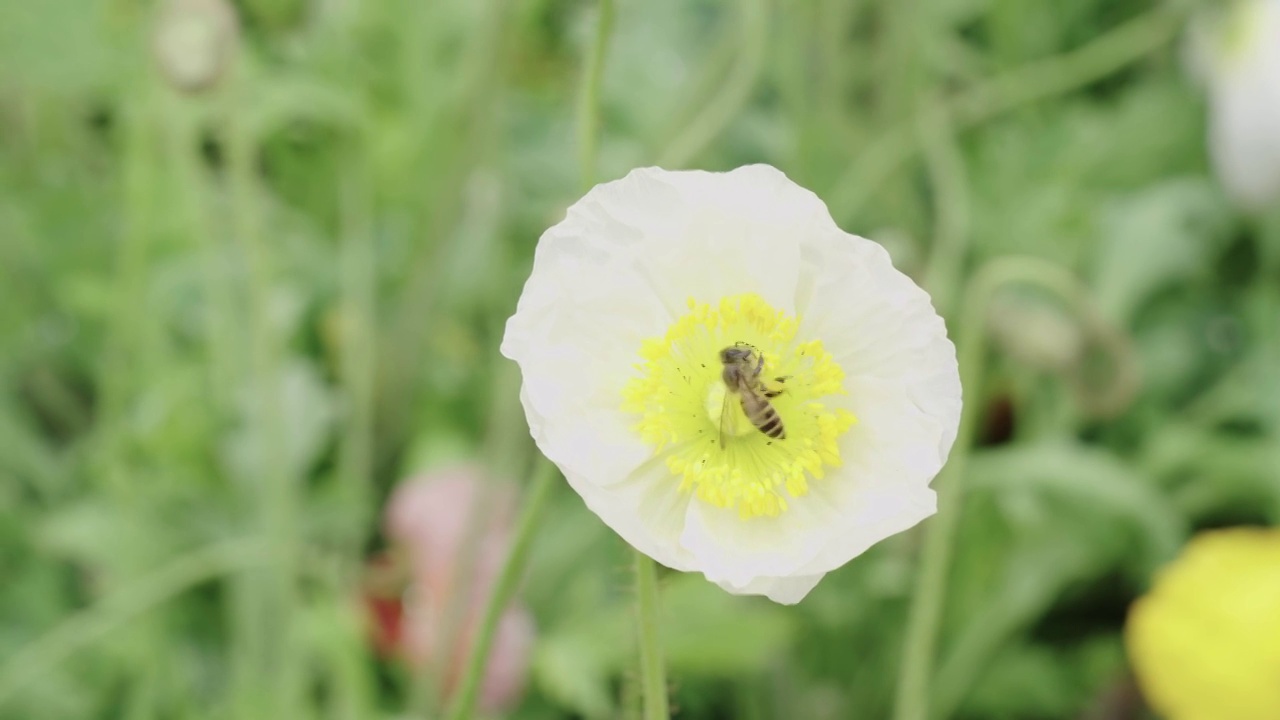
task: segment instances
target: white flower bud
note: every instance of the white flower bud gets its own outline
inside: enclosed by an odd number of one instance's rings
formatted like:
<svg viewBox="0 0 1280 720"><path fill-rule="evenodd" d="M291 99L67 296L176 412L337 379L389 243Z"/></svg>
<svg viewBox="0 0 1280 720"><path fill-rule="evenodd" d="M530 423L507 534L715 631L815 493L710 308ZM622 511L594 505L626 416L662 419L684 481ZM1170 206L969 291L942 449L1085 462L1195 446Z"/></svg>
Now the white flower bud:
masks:
<svg viewBox="0 0 1280 720"><path fill-rule="evenodd" d="M1225 189L1238 204L1251 209L1262 209L1280 200L1280 0L1245 0L1231 6L1229 11L1212 19L1202 17L1191 28L1190 59L1193 71L1207 86L1209 110L1209 146L1214 169Z"/></svg>
<svg viewBox="0 0 1280 720"><path fill-rule="evenodd" d="M239 25L235 10L227 0L168 0L162 9L155 28L153 47L158 64L168 81L178 89L187 92L197 92L213 86L228 70L238 49Z"/></svg>
<svg viewBox="0 0 1280 720"><path fill-rule="evenodd" d="M991 305L989 321L992 335L1007 353L1020 363L1051 372L1062 372L1079 362L1084 350L1085 341L1079 325L1063 310L1056 309L1041 301L1030 300L1024 297L1014 298L1003 294Z"/></svg>

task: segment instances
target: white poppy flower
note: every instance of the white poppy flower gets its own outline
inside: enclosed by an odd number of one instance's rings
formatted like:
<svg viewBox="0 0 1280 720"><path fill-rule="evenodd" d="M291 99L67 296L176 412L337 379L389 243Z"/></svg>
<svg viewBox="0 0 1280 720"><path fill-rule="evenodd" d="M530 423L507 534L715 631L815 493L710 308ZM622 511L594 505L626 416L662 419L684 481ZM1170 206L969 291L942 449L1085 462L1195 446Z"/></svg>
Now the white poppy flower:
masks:
<svg viewBox="0 0 1280 720"><path fill-rule="evenodd" d="M954 349L926 293L895 269L881 246L839 230L822 201L773 168L757 164L722 174L641 169L591 190L538 243L532 273L506 330L501 352L521 365L522 399L533 437L591 509L634 547L673 569L700 572L731 593L762 594L782 603L797 603L828 573L892 534L908 529L936 511L936 497L928 485L941 467L955 438L962 399ZM747 393L768 398L784 429L780 432L744 415L739 390L727 397L720 351L736 345L750 354Z"/></svg>
<svg viewBox="0 0 1280 720"><path fill-rule="evenodd" d="M1228 192L1240 205L1261 210L1280 199L1280 0L1245 0L1232 6L1229 12L1214 21L1205 20L1192 27L1191 58L1194 73L1207 83L1209 98L1209 143L1214 170Z"/></svg>

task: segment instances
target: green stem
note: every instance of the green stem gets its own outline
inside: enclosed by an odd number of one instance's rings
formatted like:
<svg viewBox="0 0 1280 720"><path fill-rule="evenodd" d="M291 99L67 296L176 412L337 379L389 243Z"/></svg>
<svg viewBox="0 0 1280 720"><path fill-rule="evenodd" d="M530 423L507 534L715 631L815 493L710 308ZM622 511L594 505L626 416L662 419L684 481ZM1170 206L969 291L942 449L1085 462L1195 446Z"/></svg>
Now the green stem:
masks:
<svg viewBox="0 0 1280 720"><path fill-rule="evenodd" d="M954 298L967 253L970 221L970 202L964 159L956 143L950 118L945 111L922 118L920 130L926 166L934 197L935 230L933 243L927 264L924 269L922 284L929 292L938 311L944 316L949 316L954 306Z"/></svg>
<svg viewBox="0 0 1280 720"><path fill-rule="evenodd" d="M339 463L343 493L350 516L344 528L344 549L352 568L358 567L371 506L374 380L376 342L374 234L371 217L372 199L367 189L371 185L363 156L353 152L351 164L361 169L346 178L339 193L344 229L339 259L342 294L340 334L340 376L350 409L344 428Z"/></svg>
<svg viewBox="0 0 1280 720"><path fill-rule="evenodd" d="M659 630L659 603L655 562L639 550L635 550L635 564L638 636L640 661L640 674L644 720L670 720L668 701L665 670Z"/></svg>
<svg viewBox="0 0 1280 720"><path fill-rule="evenodd" d="M248 624L241 630L247 664L237 669L235 682L243 691L235 693L245 712L269 712L278 717L290 717L302 701L302 666L293 647L298 596L295 584L299 547L298 524L298 475L288 464L285 449L287 435L281 393L280 337L271 319L272 287L275 276L272 246L265 233L266 219L256 165L259 141L249 120L247 86L235 86L226 101L229 114L226 124L227 176L233 232L244 256L248 310L245 322L250 358L251 384L254 394L249 410L260 451L252 470L251 499L257 506L259 528L271 544L279 568L252 573Z"/></svg>
<svg viewBox="0 0 1280 720"><path fill-rule="evenodd" d="M596 34L583 74L577 114L580 173L584 191L593 185L596 170L600 129L600 93L605 58L614 20L614 0L600 0Z"/></svg>
<svg viewBox="0 0 1280 720"><path fill-rule="evenodd" d="M764 0L739 0L740 21L742 25L741 53L730 76L726 78L720 92L706 101L701 112L686 125L681 132L659 156L658 165L668 168L682 167L701 152L740 112L757 84L763 67L768 35L768 11Z"/></svg>
<svg viewBox="0 0 1280 720"><path fill-rule="evenodd" d="M1024 257L1004 257L990 261L979 270L965 295L957 327L958 360L962 386L966 399L950 459L935 483L938 495L938 515L925 527L925 541L917 573L916 586L909 611L905 644L895 701L894 720L929 720L931 683L948 576L964 493L965 469L982 406L975 399L981 397L981 384L985 367L985 320L992 298L999 289L1010 283L1024 283L1039 286L1061 297L1074 306L1080 303L1084 289L1070 273L1058 266L1038 258Z"/></svg>
<svg viewBox="0 0 1280 720"><path fill-rule="evenodd" d="M536 528L557 474L555 466L548 460L542 459L535 473L514 538L512 547L505 560L492 592L487 599L478 628L468 652L466 668L458 692L446 717L450 720L466 720L473 716L498 621L514 593L517 584L523 573Z"/></svg>

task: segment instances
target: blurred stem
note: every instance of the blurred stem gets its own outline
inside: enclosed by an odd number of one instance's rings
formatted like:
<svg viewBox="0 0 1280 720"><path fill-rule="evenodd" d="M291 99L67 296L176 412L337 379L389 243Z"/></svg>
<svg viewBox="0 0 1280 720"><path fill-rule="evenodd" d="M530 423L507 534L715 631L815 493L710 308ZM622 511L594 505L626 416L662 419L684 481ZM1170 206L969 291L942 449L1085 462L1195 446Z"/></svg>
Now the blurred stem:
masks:
<svg viewBox="0 0 1280 720"><path fill-rule="evenodd" d="M921 21L920 0L880 0L877 10L878 19L884 30L877 34L880 46L873 60L877 65L878 75L884 79L878 90L878 110L887 125L896 119L909 116L916 108L922 75L919 49L923 35L932 29ZM927 44L930 37L922 39Z"/></svg>
<svg viewBox="0 0 1280 720"><path fill-rule="evenodd" d="M350 533L344 538L346 557L352 570L358 568L369 514L372 458L374 366L376 352L375 313L375 266L369 189L372 185L363 155L353 150L350 163L360 170L346 175L340 190L343 225L340 258L342 296L339 327L340 337L341 379L349 401L349 413L344 426L340 461L343 495L348 502L346 509L350 516Z"/></svg>
<svg viewBox="0 0 1280 720"><path fill-rule="evenodd" d="M1103 78L1171 41L1181 28L1185 8L1180 4L1162 6L1121 26L1080 48L1009 72L979 83L950 100L924 104L916 112L917 117L938 114L942 105L948 106L956 131L971 127L1020 106L1074 90ZM827 195L830 204L840 216L854 213L884 185L887 178L918 151L918 121L895 124L864 146L868 148L846 171Z"/></svg>
<svg viewBox="0 0 1280 720"><path fill-rule="evenodd" d="M763 66L767 37L767 8L765 0L739 0L739 21L742 25L741 53L718 93L707 100L701 112L685 125L683 129L659 155L657 164L666 168L681 168L696 157L738 114L749 98L758 81Z"/></svg>
<svg viewBox="0 0 1280 720"><path fill-rule="evenodd" d="M704 58L693 71L694 75L679 91L678 99L673 103L674 109L665 120L652 145L653 149L668 147L676 136L680 135L698 113L704 99L713 95L723 86L725 78L730 72L737 57L740 38L737 28L729 27L719 31L714 42L708 41L709 48L705 53Z"/></svg>
<svg viewBox="0 0 1280 720"><path fill-rule="evenodd" d="M985 369L986 319L991 302L997 291L1009 284L1022 283L1041 287L1076 307L1086 290L1073 276L1058 265L1033 257L1003 257L989 261L977 272L964 297L957 326L957 350L962 389L966 399L950 459L935 483L938 494L938 515L924 528L925 542L917 572L916 585L908 616L906 636L895 701L894 720L929 720L933 668L950 566L963 502L965 469L977 424L983 409L976 399L982 397L981 384Z"/></svg>
<svg viewBox="0 0 1280 720"><path fill-rule="evenodd" d="M548 496L558 474L556 466L544 458L539 461L524 502L524 507L511 548L500 571L492 592L487 599L478 628L467 654L467 662L457 695L446 716L450 720L468 720L473 717L498 621L509 602L523 573L535 532Z"/></svg>
<svg viewBox="0 0 1280 720"><path fill-rule="evenodd" d="M613 0L600 0L595 38L583 73L577 113L580 176L584 192L593 185L596 172L601 120L600 90L602 82L604 63L615 15Z"/></svg>
<svg viewBox="0 0 1280 720"><path fill-rule="evenodd" d="M644 720L670 720L668 701L665 669L659 627L660 609L655 562L642 552L634 549L635 565L638 638L640 662L640 675Z"/></svg>
<svg viewBox="0 0 1280 720"><path fill-rule="evenodd" d="M922 116L919 129L925 154L926 165L934 197L934 238L929 258L923 274L922 284L929 291L938 310L944 316L949 315L965 258L970 226L968 190L963 157L957 145L949 116L944 107L937 114Z"/></svg>
<svg viewBox="0 0 1280 720"><path fill-rule="evenodd" d="M207 207L208 183L202 164L199 119L191 106L182 98L170 100L170 123L173 127L169 148L180 173L184 217L203 257L202 268L206 305L204 329L210 368L211 400L218 415L226 415L231 389L238 386L241 375L236 356L240 336L235 327L237 316L226 255L218 240L217 225Z"/></svg>
<svg viewBox="0 0 1280 720"><path fill-rule="evenodd" d="M278 345L271 313L273 266L270 248L263 235L263 215L257 180L257 140L248 122L243 88L229 96L231 114L227 123L227 173L235 235L243 250L247 271L248 316L247 321L253 382L249 410L260 435L255 439L261 449L250 485L259 494L249 500L258 506L260 529L269 540L280 566L253 575L251 608L252 620L244 638L249 664L238 678L249 694L241 699L257 712L269 707L274 718L292 718L301 697L301 669L292 650L297 552L296 482L285 458L286 436L283 419Z"/></svg>
<svg viewBox="0 0 1280 720"><path fill-rule="evenodd" d="M668 720L665 672L659 643L658 626L658 602L655 569L651 559L636 550L635 560L639 629L640 663L641 686L645 720ZM613 0L601 0L595 41L583 77L583 87L579 109L579 139L582 187L585 192L592 187L595 177L600 119L599 95L604 60L613 22ZM543 460L544 469L551 466L550 462Z"/></svg>
<svg viewBox="0 0 1280 720"><path fill-rule="evenodd" d="M503 72L511 43L506 41L507 18L515 4L500 0L469 3L476 11L477 32L467 37L460 59L445 66L443 73L457 80L447 84L455 93L422 79L427 66L405 66L405 80L415 87L414 113L406 122L415 141L405 147L407 162L379 163L380 180L401 184L407 179L417 184L408 207L393 205L380 215L394 220L386 226L390 234L401 234L412 249L401 289L385 305L388 320L380 336L375 392L375 413L380 431L375 437L373 464L375 470L392 472L414 427L413 415L422 404L424 392L422 366L431 362L432 342L446 314L441 308L451 254L464 239L457 226L472 171L483 158L502 121L499 89L504 86ZM409 21L428 23L409 34L409 39L424 38L429 41L425 48L451 45L456 39L448 23L435 16L453 14L444 3L409 1Z"/></svg>
<svg viewBox="0 0 1280 720"><path fill-rule="evenodd" d="M232 573L265 565L270 561L261 542L241 539L201 549L180 557L159 570L132 583L63 621L43 637L16 651L0 668L0 707L26 684L44 676L59 663L69 659L123 624L141 616L158 605L199 584Z"/></svg>
<svg viewBox="0 0 1280 720"><path fill-rule="evenodd" d="M96 434L91 477L113 493L128 493L126 478L130 475L120 455L120 429L129 425L125 419L131 395L137 390L137 380L145 377L146 327L155 314L147 312L148 258L157 223L154 195L161 181L155 144L156 124L153 94L144 90L131 100L125 113L125 141L123 153L124 209L124 231L115 253L113 304L97 381L100 397L94 423Z"/></svg>

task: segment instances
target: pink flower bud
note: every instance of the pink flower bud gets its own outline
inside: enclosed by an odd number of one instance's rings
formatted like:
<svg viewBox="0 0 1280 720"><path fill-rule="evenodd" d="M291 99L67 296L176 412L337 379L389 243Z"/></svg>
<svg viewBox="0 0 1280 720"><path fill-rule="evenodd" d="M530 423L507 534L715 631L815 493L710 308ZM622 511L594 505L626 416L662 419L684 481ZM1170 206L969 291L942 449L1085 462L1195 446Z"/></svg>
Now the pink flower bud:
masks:
<svg viewBox="0 0 1280 720"><path fill-rule="evenodd" d="M477 467L462 466L435 471L406 480L393 493L386 508L385 530L397 559L405 565L408 587L403 596L403 617L397 623L398 654L413 664L434 669L447 697L460 681L485 602L493 588L510 543L515 498L511 487L488 481ZM512 706L521 696L526 681L534 636L532 616L515 602L505 610L499 622L481 688L480 707L491 713Z"/></svg>

